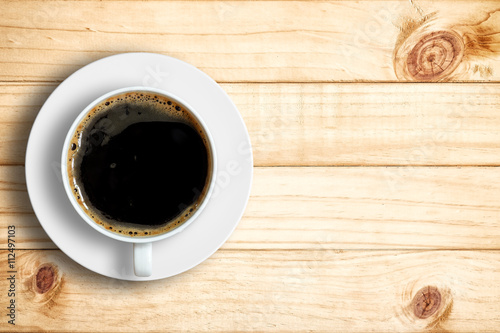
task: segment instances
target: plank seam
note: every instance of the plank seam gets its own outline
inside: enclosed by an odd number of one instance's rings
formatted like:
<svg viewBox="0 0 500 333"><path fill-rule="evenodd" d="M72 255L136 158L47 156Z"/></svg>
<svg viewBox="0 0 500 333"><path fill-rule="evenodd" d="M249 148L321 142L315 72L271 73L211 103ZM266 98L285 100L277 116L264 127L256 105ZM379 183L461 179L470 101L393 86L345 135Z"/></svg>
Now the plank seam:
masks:
<svg viewBox="0 0 500 333"><path fill-rule="evenodd" d="M499 85L500 80L496 81L492 80L487 81L477 80L463 80L459 81L437 82L400 81L394 80L380 81L358 80L347 80L345 81L341 80L337 81L329 80L305 81L245 81L216 81L220 84L270 84L320 84L436 84L443 85L464 84ZM7 84L18 83L50 83L59 84L63 82L66 78L62 79L52 80L31 80L27 79L25 80L21 79L13 80L0 80L0 84L9 83ZM269 0L261 0L265 2Z"/></svg>
<svg viewBox="0 0 500 333"><path fill-rule="evenodd" d="M500 248L430 248L426 249L406 248L365 248L347 249L343 248L321 249L322 248L314 249L281 248L279 249L227 249L221 248L216 251L219 252L221 251L226 252L287 252L291 251L298 252L334 252L340 254L346 252L364 252L368 251L381 252L385 251L404 252L434 252L457 251L455 252L465 251L500 252ZM58 248L16 248L16 251L63 251ZM5 251L9 248L0 248L0 251Z"/></svg>

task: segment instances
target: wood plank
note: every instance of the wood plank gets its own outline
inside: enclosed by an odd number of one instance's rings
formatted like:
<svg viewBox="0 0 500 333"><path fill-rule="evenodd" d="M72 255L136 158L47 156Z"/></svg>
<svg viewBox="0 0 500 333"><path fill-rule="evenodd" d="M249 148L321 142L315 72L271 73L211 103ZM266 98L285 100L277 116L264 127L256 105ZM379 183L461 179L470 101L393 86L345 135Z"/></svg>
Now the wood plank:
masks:
<svg viewBox="0 0 500 333"><path fill-rule="evenodd" d="M97 6L91 1L21 1L14 6L8 1L3 1L0 23L0 81L60 81L79 68L97 59L122 52L145 51L171 55L193 64L221 82L300 82L428 80L475 81L498 81L500 77L500 6L497 1L458 2L454 1L346 1L319 2L301 1L159 1L152 2L134 1L104 1ZM428 33L448 31L458 39L450 44L449 35L438 34L429 39ZM406 69L409 57L416 46L413 58L418 66ZM432 73L432 76L416 75L420 72Z"/></svg>
<svg viewBox="0 0 500 333"><path fill-rule="evenodd" d="M379 251L219 251L203 264L177 277L151 282L128 282L102 277L78 265L59 251L18 251L16 257L17 270L16 279L16 331L87 332L228 331L275 331L288 332L300 330L328 332L389 332L413 332L427 330L461 332L493 332L500 326L499 305L500 289L497 282L500 278L500 252L472 251L441 251L419 252ZM414 304L428 291L432 301L440 300L432 311L414 310ZM9 289L8 275L2 269L0 281L0 288L5 291ZM6 267L6 251L0 251L0 267ZM0 325L2 332L13 328L3 319ZM2 306L6 306L8 299L3 297Z"/></svg>
<svg viewBox="0 0 500 333"><path fill-rule="evenodd" d="M14 226L16 230L16 246L21 249L57 249L57 246L51 241L49 237L41 226L33 212L29 213L0 213L0 232L4 235L8 235L8 226ZM4 237L0 243L0 249L7 249L7 237Z"/></svg>
<svg viewBox="0 0 500 333"><path fill-rule="evenodd" d="M422 167L416 168L352 167L281 168L256 168L250 200L242 220L234 233L223 247L228 250L281 249L315 250L326 249L500 249L500 181L500 167L439 168ZM41 228L33 215L27 194L24 190L24 176L22 167L5 167L0 167L0 233L7 234L8 225L16 225L18 248L25 249L55 248ZM6 249L6 238L0 238L0 248Z"/></svg>
<svg viewBox="0 0 500 333"><path fill-rule="evenodd" d="M359 83L355 84L222 84L239 109L250 133L256 166L378 165L500 165L500 115L497 111L500 106L500 84L407 84L372 84ZM57 85L51 84L0 84L0 165L24 164L26 146L30 128L42 104Z"/></svg>

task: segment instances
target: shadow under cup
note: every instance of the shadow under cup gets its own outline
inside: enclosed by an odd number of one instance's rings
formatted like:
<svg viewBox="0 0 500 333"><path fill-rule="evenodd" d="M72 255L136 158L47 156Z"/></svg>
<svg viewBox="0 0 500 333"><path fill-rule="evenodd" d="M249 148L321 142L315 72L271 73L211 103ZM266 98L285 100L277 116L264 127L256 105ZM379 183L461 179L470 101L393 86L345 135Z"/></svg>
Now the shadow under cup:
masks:
<svg viewBox="0 0 500 333"><path fill-rule="evenodd" d="M87 107L74 122L66 138L62 159L64 186L72 204L82 217L93 227L111 238L134 243L145 243L165 238L179 232L192 222L205 206L215 183L215 152L212 139L206 126L196 112L184 102L168 93L157 89L138 87L122 89L104 95Z"/></svg>

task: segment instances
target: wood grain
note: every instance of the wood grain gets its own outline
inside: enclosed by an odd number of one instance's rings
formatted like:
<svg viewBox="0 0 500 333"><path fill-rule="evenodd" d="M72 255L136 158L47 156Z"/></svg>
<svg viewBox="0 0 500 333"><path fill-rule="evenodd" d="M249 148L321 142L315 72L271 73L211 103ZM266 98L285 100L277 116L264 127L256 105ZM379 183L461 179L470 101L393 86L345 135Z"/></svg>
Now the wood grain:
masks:
<svg viewBox="0 0 500 333"><path fill-rule="evenodd" d="M249 203L239 226L223 248L233 250L260 250L277 249L320 250L343 249L500 249L500 196L500 168L495 167L441 168L330 167L298 168L271 168L255 168L253 186ZM0 233L6 233L7 225L15 225L17 232L17 246L21 249L34 249L55 248L34 217L25 188L23 167L0 167ZM0 248L6 249L6 238L0 238Z"/></svg>
<svg viewBox="0 0 500 333"><path fill-rule="evenodd" d="M499 332L500 187L500 5L499 1L405 0L358 1L136 1L0 1L0 235L7 235L8 225L16 225L16 328L7 324L6 310L9 287L6 237L0 236L0 305L3 309L0 332L126 332L261 331L286 332L305 331L328 332ZM255 169L251 195L245 214L231 238L207 261L183 274L166 280L135 283L106 278L84 268L56 249L33 213L26 190L23 164L29 131L42 104L61 80L88 63L109 55L135 51L163 53L190 62L218 81L236 104L248 128L253 146Z"/></svg>
<svg viewBox="0 0 500 333"><path fill-rule="evenodd" d="M370 332L411 332L432 330L450 332L495 331L500 325L497 308L500 289L497 282L500 278L500 252L474 251L286 251L220 251L199 266L179 276L164 280L148 282L128 282L102 277L78 265L59 251L17 251L16 300L18 312L16 331L86 332L95 331L106 332L209 331L279 331L366 332L368 327ZM431 315L422 319L413 310L421 288L436 290L441 296L439 305ZM8 290L7 275L2 271L0 281L0 290ZM0 266L6 266L6 251L0 251ZM0 328L4 332L11 328L2 320Z"/></svg>
<svg viewBox="0 0 500 333"><path fill-rule="evenodd" d="M465 45L460 67L443 77L433 77L437 80L468 81L498 81L500 77L500 34L500 7L497 1L460 2L452 1L347 1L322 2L298 1L159 1L152 2L134 1L108 1L96 3L89 1L37 1L5 2L0 19L0 81L60 81L79 68L97 59L117 53L137 51L167 54L194 64L220 82L304 82L428 80L424 78L399 75L399 62L406 64L407 53L429 32L443 30L455 32ZM444 65L438 61L439 49L435 47L433 71ZM410 48L402 54L398 53L402 46Z"/></svg>
<svg viewBox="0 0 500 333"><path fill-rule="evenodd" d="M402 165L500 165L500 94L500 84L473 84L469 83L437 85L429 83L411 84L407 83L375 84L360 83L352 84L319 84L222 84L237 106L249 130L256 166ZM0 165L24 165L26 146L30 129L41 105L57 85L32 83L10 84L0 84Z"/></svg>

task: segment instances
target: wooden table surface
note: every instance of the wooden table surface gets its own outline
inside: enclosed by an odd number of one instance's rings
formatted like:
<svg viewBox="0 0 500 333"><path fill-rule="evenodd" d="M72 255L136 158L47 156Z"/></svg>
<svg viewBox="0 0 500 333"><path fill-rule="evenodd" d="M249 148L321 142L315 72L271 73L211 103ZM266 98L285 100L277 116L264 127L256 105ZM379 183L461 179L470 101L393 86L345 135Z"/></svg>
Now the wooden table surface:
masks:
<svg viewBox="0 0 500 333"><path fill-rule="evenodd" d="M494 1L257 1L92 1L0 1L0 300L2 332L49 331L53 332L262 331L387 332L391 331L482 332L500 331L500 1ZM99 276L72 261L54 245L42 229L30 205L24 177L24 161L28 135L40 107L58 84L74 71L102 57L130 51L147 51L169 55L193 64L217 80L235 102L248 128L253 146L255 169L250 201L238 227L226 244L205 262L180 276L153 282L126 282ZM16 326L8 324L8 226L16 229Z"/></svg>

